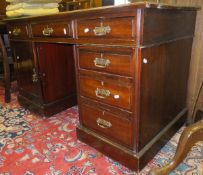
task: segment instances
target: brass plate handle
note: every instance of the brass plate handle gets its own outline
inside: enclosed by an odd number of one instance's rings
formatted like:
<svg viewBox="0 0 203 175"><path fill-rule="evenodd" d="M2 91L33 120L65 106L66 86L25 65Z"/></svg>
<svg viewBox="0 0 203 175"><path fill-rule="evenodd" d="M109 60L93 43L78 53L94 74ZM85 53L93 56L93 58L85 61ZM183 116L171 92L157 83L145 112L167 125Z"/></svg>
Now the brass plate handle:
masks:
<svg viewBox="0 0 203 175"><path fill-rule="evenodd" d="M95 66L101 68L105 68L109 66L111 62L110 61L109 59L99 58L95 58L94 62Z"/></svg>
<svg viewBox="0 0 203 175"><path fill-rule="evenodd" d="M14 36L19 36L21 32L21 29L19 28L14 28L12 33L13 33Z"/></svg>
<svg viewBox="0 0 203 175"><path fill-rule="evenodd" d="M33 69L32 82L34 83L38 82L38 76L34 67Z"/></svg>
<svg viewBox="0 0 203 175"><path fill-rule="evenodd" d="M42 32L44 36L50 36L54 31L54 29L47 26L48 27L44 28Z"/></svg>
<svg viewBox="0 0 203 175"><path fill-rule="evenodd" d="M110 34L111 28L110 26L103 26L102 23L100 27L96 27L93 29L95 36L104 36L108 34L109 32Z"/></svg>
<svg viewBox="0 0 203 175"><path fill-rule="evenodd" d="M96 118L98 119L96 121L98 126L102 128L111 128L112 126L111 122L105 120L100 118Z"/></svg>
<svg viewBox="0 0 203 175"><path fill-rule="evenodd" d="M109 90L97 88L95 91L96 96L99 98L103 99L109 96L111 95L109 94L111 94Z"/></svg>

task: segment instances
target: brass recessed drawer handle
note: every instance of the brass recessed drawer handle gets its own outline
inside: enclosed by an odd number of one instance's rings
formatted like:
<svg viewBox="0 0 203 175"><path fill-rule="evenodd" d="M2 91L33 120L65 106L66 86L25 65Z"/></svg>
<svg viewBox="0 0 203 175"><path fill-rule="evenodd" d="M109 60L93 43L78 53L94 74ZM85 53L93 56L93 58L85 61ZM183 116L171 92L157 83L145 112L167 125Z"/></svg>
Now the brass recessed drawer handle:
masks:
<svg viewBox="0 0 203 175"><path fill-rule="evenodd" d="M109 96L111 95L109 94L111 94L109 90L97 88L95 91L96 96L99 98L103 99Z"/></svg>
<svg viewBox="0 0 203 175"><path fill-rule="evenodd" d="M32 81L34 83L38 82L38 76L36 71L35 68L33 68Z"/></svg>
<svg viewBox="0 0 203 175"><path fill-rule="evenodd" d="M12 33L13 33L14 36L19 36L21 32L21 29L19 28L14 28Z"/></svg>
<svg viewBox="0 0 203 175"><path fill-rule="evenodd" d="M94 61L95 66L101 68L105 68L109 66L111 62L110 61L109 59L99 58L95 58Z"/></svg>
<svg viewBox="0 0 203 175"><path fill-rule="evenodd" d="M110 34L111 28L110 26L103 26L102 23L100 27L96 27L93 29L95 36L104 36L108 34L109 32Z"/></svg>
<svg viewBox="0 0 203 175"><path fill-rule="evenodd" d="M44 28L42 32L44 36L50 36L54 31L54 29L47 26L48 27Z"/></svg>
<svg viewBox="0 0 203 175"><path fill-rule="evenodd" d="M98 126L102 128L111 128L112 126L111 122L105 120L100 118L96 118L98 119L96 121Z"/></svg>

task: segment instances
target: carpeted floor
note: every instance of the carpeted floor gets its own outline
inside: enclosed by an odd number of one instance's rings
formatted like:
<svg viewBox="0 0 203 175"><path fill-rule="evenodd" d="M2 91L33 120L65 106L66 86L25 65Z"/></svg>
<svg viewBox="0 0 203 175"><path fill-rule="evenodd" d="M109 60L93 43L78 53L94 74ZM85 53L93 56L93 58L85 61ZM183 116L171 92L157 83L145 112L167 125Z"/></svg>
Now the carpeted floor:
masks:
<svg viewBox="0 0 203 175"><path fill-rule="evenodd" d="M87 145L77 140L75 130L78 123L78 113L77 106L69 109L49 118L43 118L32 113L19 106L15 93L12 94L12 100L10 104L5 104L3 99L4 91L0 86L0 175L97 175L108 175L133 174L133 172L118 163L103 155ZM187 174L196 175L203 175L203 143L201 142L193 148L191 152L182 164L173 171L171 175ZM149 170L153 167L160 166L169 161L173 157L182 128L171 140L157 155L140 173L142 175L148 174Z"/></svg>

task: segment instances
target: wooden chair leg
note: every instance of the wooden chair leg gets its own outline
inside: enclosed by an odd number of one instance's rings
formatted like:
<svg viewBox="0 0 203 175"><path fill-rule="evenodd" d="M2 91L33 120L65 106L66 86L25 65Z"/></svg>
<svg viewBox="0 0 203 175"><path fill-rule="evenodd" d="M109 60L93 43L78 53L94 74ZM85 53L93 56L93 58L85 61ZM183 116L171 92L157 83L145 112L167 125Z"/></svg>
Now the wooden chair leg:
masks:
<svg viewBox="0 0 203 175"><path fill-rule="evenodd" d="M183 132L180 138L176 152L176 153L173 159L170 163L165 166L161 168L157 168L151 171L150 171L149 175L167 175L180 164L194 145L196 143L203 140L203 120L200 121L192 125L187 127Z"/></svg>
<svg viewBox="0 0 203 175"><path fill-rule="evenodd" d="M8 60L6 49L4 46L4 43L2 38L1 37L0 35L0 45L2 50L3 56L3 60L4 74L5 90L5 101L6 103L10 102L10 88L11 84L10 79L10 69L9 65Z"/></svg>

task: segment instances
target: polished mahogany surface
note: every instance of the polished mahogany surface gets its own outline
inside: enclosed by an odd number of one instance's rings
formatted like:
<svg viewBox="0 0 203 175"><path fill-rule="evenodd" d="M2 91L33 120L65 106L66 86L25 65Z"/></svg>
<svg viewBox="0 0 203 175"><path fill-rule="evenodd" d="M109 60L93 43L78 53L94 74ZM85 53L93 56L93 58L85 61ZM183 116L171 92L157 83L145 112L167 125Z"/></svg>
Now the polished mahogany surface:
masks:
<svg viewBox="0 0 203 175"><path fill-rule="evenodd" d="M186 120L187 113L186 102L187 83L193 35L197 7L182 7L145 3L135 3L126 5L66 12L55 15L28 17L6 20L9 29L10 37L15 49L17 62L17 56L26 47L26 52L22 53L22 64L20 61L18 69L19 77L18 82L22 85L19 97L21 104L49 116L75 104L76 92L77 88L77 100L79 109L80 123L76 130L79 139L125 165L133 170L137 171L145 166ZM21 75L21 72L27 72L28 75ZM26 81L22 82L24 76Z"/></svg>

